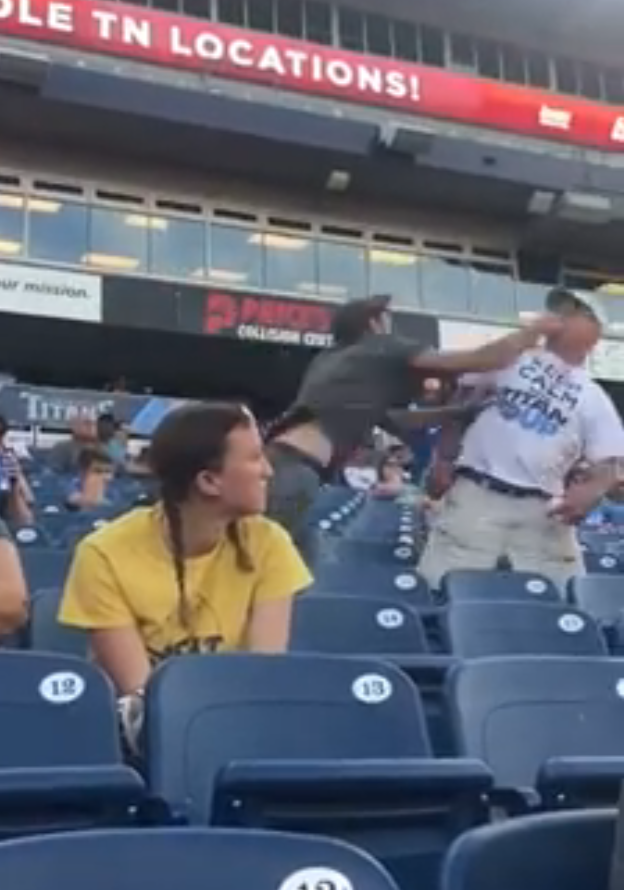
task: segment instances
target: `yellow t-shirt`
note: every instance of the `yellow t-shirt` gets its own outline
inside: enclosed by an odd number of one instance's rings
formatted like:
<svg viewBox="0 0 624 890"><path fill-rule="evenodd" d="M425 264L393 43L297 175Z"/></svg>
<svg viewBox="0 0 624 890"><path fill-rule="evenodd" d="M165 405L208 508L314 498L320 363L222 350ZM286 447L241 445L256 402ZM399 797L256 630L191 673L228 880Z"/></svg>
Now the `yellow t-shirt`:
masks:
<svg viewBox="0 0 624 890"><path fill-rule="evenodd" d="M244 649L248 618L255 603L292 596L310 585L311 576L288 535L280 526L262 517L246 518L239 523L240 535L252 560L254 570L247 572L237 567L235 546L225 537L210 554L185 560L185 588L191 616L191 635L180 620L179 593L172 557L163 536L159 507L137 509L100 529L83 540L77 549L65 588L59 615L61 623L88 629L107 629L137 626L151 657L155 660L175 652Z"/></svg>

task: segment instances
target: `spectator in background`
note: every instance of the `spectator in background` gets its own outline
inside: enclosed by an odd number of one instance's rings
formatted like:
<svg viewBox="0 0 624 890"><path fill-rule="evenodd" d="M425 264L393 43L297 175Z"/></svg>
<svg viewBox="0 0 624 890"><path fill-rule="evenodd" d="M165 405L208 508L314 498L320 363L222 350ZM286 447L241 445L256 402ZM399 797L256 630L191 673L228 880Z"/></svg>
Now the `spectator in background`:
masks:
<svg viewBox="0 0 624 890"><path fill-rule="evenodd" d="M7 527L4 521L0 520L0 635L7 635L17 630L25 624L28 610L27 606L28 600L27 586L22 569L17 549L14 545Z"/></svg>
<svg viewBox="0 0 624 890"><path fill-rule="evenodd" d="M77 418L72 421L70 429L71 437L60 441L53 446L48 455L48 465L57 473L66 475L78 472L80 453L84 447L94 445L97 439L95 422L87 418Z"/></svg>
<svg viewBox="0 0 624 890"><path fill-rule="evenodd" d="M127 456L127 448L126 435L120 424L116 420L113 414L109 413L103 413L98 418L96 423L97 431L97 439L100 444L108 453L116 469L124 469Z"/></svg>
<svg viewBox="0 0 624 890"><path fill-rule="evenodd" d="M150 451L154 474L160 484L162 499L155 507L137 509L90 535L79 545L66 586L60 612L61 622L90 630L93 655L113 681L120 695L133 694L145 686L154 664L177 653L234 650L280 652L288 645L292 597L311 583L311 578L286 532L261 515L266 506L267 485L271 472L253 416L245 408L234 404L187 405L168 414L156 430Z"/></svg>
<svg viewBox="0 0 624 890"><path fill-rule="evenodd" d="M108 452L99 446L84 447L79 455L78 464L79 476L71 481L66 500L66 506L73 510L87 510L111 504L110 484L114 477L114 464Z"/></svg>
<svg viewBox="0 0 624 890"><path fill-rule="evenodd" d="M18 525L28 525L33 523L32 506L34 502L34 497L22 470L16 453L6 442L6 437L9 431L9 424L5 417L0 415L0 512L3 518L11 521Z"/></svg>
<svg viewBox="0 0 624 890"><path fill-rule="evenodd" d="M380 498L396 498L404 492L405 488L405 472L403 452L402 446L397 446L389 450L388 454L383 459L379 468L379 480L373 490L374 496Z"/></svg>

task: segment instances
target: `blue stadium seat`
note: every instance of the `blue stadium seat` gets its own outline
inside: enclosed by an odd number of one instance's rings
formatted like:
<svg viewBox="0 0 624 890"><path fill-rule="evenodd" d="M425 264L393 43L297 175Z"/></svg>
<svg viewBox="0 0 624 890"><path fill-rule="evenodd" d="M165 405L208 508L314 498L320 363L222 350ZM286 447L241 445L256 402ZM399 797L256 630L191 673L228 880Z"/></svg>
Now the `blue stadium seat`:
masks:
<svg viewBox="0 0 624 890"><path fill-rule="evenodd" d="M58 588L63 586L70 566L72 555L69 550L42 548L26 548L19 553L30 592L48 588Z"/></svg>
<svg viewBox="0 0 624 890"><path fill-rule="evenodd" d="M400 597L416 605L431 606L432 602L429 589L425 580L410 567L379 563L336 563L322 562L315 568L315 579L310 591L315 593L352 595L360 597Z"/></svg>
<svg viewBox="0 0 624 890"><path fill-rule="evenodd" d="M593 617L606 635L611 651L618 654L624 650L624 585L621 577L617 575L599 574L582 576L570 580L569 587L569 596L571 601Z"/></svg>
<svg viewBox="0 0 624 890"><path fill-rule="evenodd" d="M537 815L511 820L501 824L475 829L465 834L455 842L448 855L443 872L441 890L543 890L608 890L610 863L613 849L615 820L613 813L607 810L600 811L568 812Z"/></svg>
<svg viewBox="0 0 624 890"><path fill-rule="evenodd" d="M137 774L122 763L117 727L115 698L110 683L95 666L76 658L56 654L0 651L0 837L35 831L55 830L64 826L80 827L128 821L128 810L143 799L143 785Z"/></svg>
<svg viewBox="0 0 624 890"><path fill-rule="evenodd" d="M365 563L383 563L413 565L416 561L416 553L413 541L409 544L396 542L371 542L342 538L337 541L334 557L342 563L350 562Z"/></svg>
<svg viewBox="0 0 624 890"><path fill-rule="evenodd" d="M0 844L0 869L3 890L112 890L136 890L139 886L151 890L171 890L174 886L186 890L246 890L350 890L397 890L392 880L376 862L351 846L328 839L257 831L213 830L197 828L175 829L157 829L79 832L16 840Z"/></svg>
<svg viewBox="0 0 624 890"><path fill-rule="evenodd" d="M182 656L164 663L155 672L146 691L145 741L148 784L152 794L195 823L262 826L346 837L380 857L401 884L434 890L441 854L460 824L474 823L483 817L482 793L490 786L489 774L483 764L460 760L433 759L419 694L408 678L392 666L372 659L301 655L240 655Z"/></svg>
<svg viewBox="0 0 624 890"><path fill-rule="evenodd" d="M606 656L608 651L605 639L591 617L576 609L562 604L523 602L468 602L453 603L447 611L446 620L451 652L461 658L478 658L503 655L557 655Z"/></svg>
<svg viewBox="0 0 624 890"><path fill-rule="evenodd" d="M614 554L608 553L597 553L589 551L583 551L583 558L586 572L590 574L601 574L616 575L620 576L624 574L624 562Z"/></svg>
<svg viewBox="0 0 624 890"><path fill-rule="evenodd" d="M416 611L400 600L317 595L319 596L301 596L296 599L292 623L290 647L293 651L343 654L347 653L360 654L425 653L428 649L424 627Z"/></svg>
<svg viewBox="0 0 624 890"><path fill-rule="evenodd" d="M448 690L461 755L482 760L493 770L497 789L509 792L514 806L531 805L538 801L537 788L545 805L568 803L611 803L616 799L624 771L624 661L615 659L510 657L478 660L461 664L450 671Z"/></svg>
<svg viewBox="0 0 624 890"><path fill-rule="evenodd" d="M441 589L444 596L451 602L479 600L493 601L498 600L545 601L560 602L561 598L554 584L543 576L535 573L476 570L456 570L448 573L442 580Z"/></svg>
<svg viewBox="0 0 624 890"><path fill-rule="evenodd" d="M32 524L34 525L20 526L13 529L13 537L16 544L20 550L35 549L53 546L54 542L52 538L43 526Z"/></svg>
<svg viewBox="0 0 624 890"><path fill-rule="evenodd" d="M36 591L31 598L29 624L27 634L27 645L29 649L50 652L57 652L84 657L88 655L88 637L86 632L78 628L62 625L58 620L58 614L62 593L61 589L49 588Z"/></svg>

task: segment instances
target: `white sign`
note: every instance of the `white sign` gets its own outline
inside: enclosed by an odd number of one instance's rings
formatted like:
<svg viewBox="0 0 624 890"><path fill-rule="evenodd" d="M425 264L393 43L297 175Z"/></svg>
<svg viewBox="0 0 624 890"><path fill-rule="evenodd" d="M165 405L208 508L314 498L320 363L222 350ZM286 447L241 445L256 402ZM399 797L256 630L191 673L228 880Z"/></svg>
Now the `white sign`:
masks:
<svg viewBox="0 0 624 890"><path fill-rule="evenodd" d="M343 874L333 869L325 867L311 867L297 871L286 878L279 886L279 890L354 890L351 881Z"/></svg>
<svg viewBox="0 0 624 890"><path fill-rule="evenodd" d="M21 528L16 533L16 538L19 543L28 544L35 542L38 538L38 533L36 529L30 528Z"/></svg>
<svg viewBox="0 0 624 890"><path fill-rule="evenodd" d="M539 595L544 594L547 590L547 585L544 580L538 579L532 579L526 582L526 588L528 592L535 595Z"/></svg>
<svg viewBox="0 0 624 890"><path fill-rule="evenodd" d="M581 632L585 626L584 620L578 615L572 613L561 616L558 623L561 630L567 633L573 634Z"/></svg>
<svg viewBox="0 0 624 890"><path fill-rule="evenodd" d="M383 629L394 629L400 627L404 624L405 620L404 614L398 609L391 609L389 608L380 610L377 614L377 622Z"/></svg>
<svg viewBox="0 0 624 890"><path fill-rule="evenodd" d="M543 105L539 111L539 124L545 127L568 131L571 126L573 117L572 112L566 109Z"/></svg>
<svg viewBox="0 0 624 890"><path fill-rule="evenodd" d="M102 322L102 289L100 276L8 263L0 263L0 312L65 319L87 322Z"/></svg>
<svg viewBox="0 0 624 890"><path fill-rule="evenodd" d="M52 704L67 704L76 700L84 693L85 687L85 681L78 673L68 672L57 672L49 675L42 680L39 686L39 693L45 700Z"/></svg>
<svg viewBox="0 0 624 890"><path fill-rule="evenodd" d="M411 590L415 589L417 585L417 581L414 575L409 574L405 573L397 576L394 581L395 586L399 589L404 590Z"/></svg>
<svg viewBox="0 0 624 890"><path fill-rule="evenodd" d="M369 704L378 704L388 699L392 694L392 685L386 677L376 674L363 675L355 680L352 686L352 691L355 697L360 701Z"/></svg>

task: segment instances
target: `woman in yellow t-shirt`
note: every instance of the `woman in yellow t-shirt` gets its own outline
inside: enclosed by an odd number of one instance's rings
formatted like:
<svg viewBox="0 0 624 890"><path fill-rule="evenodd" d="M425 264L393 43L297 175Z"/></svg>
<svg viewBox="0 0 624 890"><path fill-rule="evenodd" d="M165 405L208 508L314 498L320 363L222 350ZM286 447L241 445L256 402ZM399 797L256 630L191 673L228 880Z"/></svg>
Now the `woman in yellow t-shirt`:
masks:
<svg viewBox="0 0 624 890"><path fill-rule="evenodd" d="M87 537L78 547L63 596L59 617L62 623L88 629L94 657L111 678L121 696L143 689L154 663L175 653L237 650L278 653L288 645L292 597L311 583L312 578L285 530L260 515L265 510L268 479L271 475L256 423L245 407L229 404L187 405L168 414L155 432L151 448L152 469L160 484L162 500L154 507L135 510Z"/></svg>

